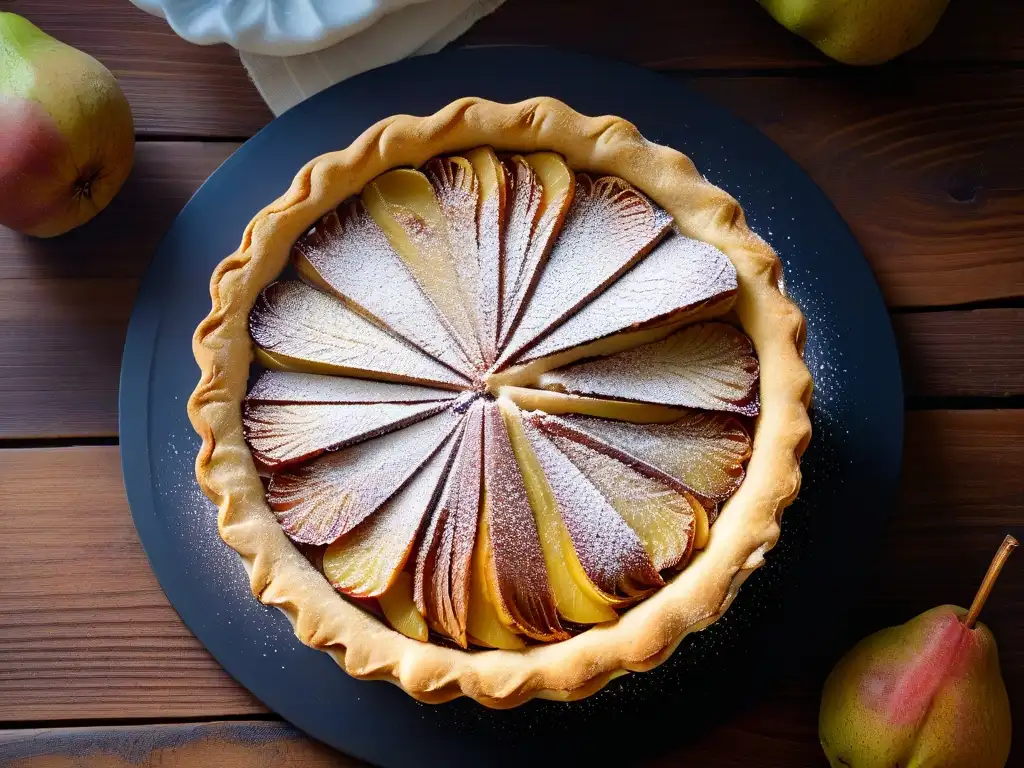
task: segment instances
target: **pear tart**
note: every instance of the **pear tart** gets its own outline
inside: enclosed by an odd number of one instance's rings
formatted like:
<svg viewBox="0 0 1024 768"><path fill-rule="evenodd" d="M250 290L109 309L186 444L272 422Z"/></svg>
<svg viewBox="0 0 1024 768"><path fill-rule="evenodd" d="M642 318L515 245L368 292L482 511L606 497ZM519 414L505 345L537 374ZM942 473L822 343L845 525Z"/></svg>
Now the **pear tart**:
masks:
<svg viewBox="0 0 1024 768"><path fill-rule="evenodd" d="M390 679L421 700L435 702L466 694L489 706L511 707L535 696L565 700L587 696L623 672L649 669L666 658L686 634L714 622L778 538L780 515L800 488L799 458L809 439L810 378L801 359L804 319L783 293L779 260L745 225L737 203L702 178L684 156L648 142L620 118L586 118L550 98L507 105L465 99L428 118L395 117L372 127L348 149L312 160L286 194L253 219L238 250L212 276L213 311L196 332L193 348L204 375L188 407L203 444L196 468L202 487L219 506L221 535L243 558L256 596L288 614L301 641L329 652L353 676Z"/></svg>

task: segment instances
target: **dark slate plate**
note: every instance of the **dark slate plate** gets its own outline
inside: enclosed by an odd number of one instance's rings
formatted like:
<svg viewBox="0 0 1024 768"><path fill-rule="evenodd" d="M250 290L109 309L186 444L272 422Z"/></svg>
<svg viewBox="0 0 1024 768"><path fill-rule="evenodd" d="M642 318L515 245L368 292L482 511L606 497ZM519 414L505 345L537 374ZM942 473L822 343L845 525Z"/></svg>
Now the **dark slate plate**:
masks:
<svg viewBox="0 0 1024 768"><path fill-rule="evenodd" d="M637 757L670 749L754 701L790 664L829 652L843 633L846 611L895 491L902 443L902 393L897 353L886 308L858 245L829 201L796 164L759 132L668 77L604 59L539 48L498 47L453 51L398 63L339 84L292 109L246 143L211 176L180 214L159 249L139 293L127 337L120 388L120 429L124 478L135 524L161 586L187 625L229 673L272 709L304 731L350 754L383 765L515 764ZM785 262L788 287L808 317L807 360L816 381L813 440L804 461L805 479L801 498L785 515L782 540L721 621L686 640L669 662L652 672L624 677L590 699L570 704L535 701L513 711L493 712L466 700L438 706L420 705L388 683L352 681L326 656L297 642L284 616L251 598L240 560L217 537L214 507L201 495L192 472L199 441L188 423L184 405L199 376L189 345L193 330L209 310L208 281L215 264L234 250L251 216L286 189L297 170L316 154L342 148L375 121L394 113L428 114L468 94L509 102L539 95L558 97L585 114L617 114L634 122L649 139L685 151L708 178L740 199L751 226L775 247Z"/></svg>

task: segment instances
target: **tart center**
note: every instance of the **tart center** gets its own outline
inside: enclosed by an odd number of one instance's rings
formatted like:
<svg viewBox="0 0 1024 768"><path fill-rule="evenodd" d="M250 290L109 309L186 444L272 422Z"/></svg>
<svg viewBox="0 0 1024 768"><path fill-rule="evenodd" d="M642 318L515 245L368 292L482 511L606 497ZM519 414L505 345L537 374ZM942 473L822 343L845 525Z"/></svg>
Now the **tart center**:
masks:
<svg viewBox="0 0 1024 768"><path fill-rule="evenodd" d="M759 365L753 346L730 314L738 289L735 269L723 252L677 233L667 212L622 179L573 170L553 152L499 155L486 147L388 172L322 218L294 246L292 260L300 278L268 285L249 315L259 372L243 404L244 437L265 482L267 503L284 529L338 591L383 617L394 629L416 640L515 650L535 643L556 642L608 621L661 587L706 545L721 507L742 483L758 410Z"/></svg>

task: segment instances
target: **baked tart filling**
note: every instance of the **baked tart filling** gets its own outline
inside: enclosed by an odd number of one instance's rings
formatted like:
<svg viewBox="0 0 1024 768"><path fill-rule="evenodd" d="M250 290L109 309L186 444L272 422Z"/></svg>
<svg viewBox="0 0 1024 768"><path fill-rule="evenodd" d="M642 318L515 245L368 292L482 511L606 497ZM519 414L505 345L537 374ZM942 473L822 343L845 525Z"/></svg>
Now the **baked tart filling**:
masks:
<svg viewBox="0 0 1024 768"><path fill-rule="evenodd" d="M307 548L331 585L412 639L509 650L567 639L593 625L611 621L659 589L707 545L719 508L742 484L759 408L759 363L752 344L731 313L738 289L736 268L722 250L677 232L671 216L623 178L573 170L557 152L498 153L486 146L384 173L318 220L293 246L291 262L299 279L282 279L264 288L249 315L249 330L262 368L243 403L243 436L264 479L266 500L286 535Z"/></svg>
<svg viewBox="0 0 1024 768"><path fill-rule="evenodd" d="M779 538L781 514L800 491L799 459L810 438L811 379L803 360L804 318L785 293L780 259L747 225L738 202L703 178L685 155L649 141L621 117L586 117L550 97L510 104L463 98L428 116L395 115L370 127L348 147L309 160L282 195L252 218L237 250L218 265L211 279L212 310L197 328L192 345L202 376L187 409L203 444L195 465L200 486L217 505L220 537L241 556L255 598L284 612L302 643L327 652L352 677L388 680L423 702L442 702L464 695L490 707L512 707L536 697L567 701L587 697L620 675L652 669L669 657L686 635L718 620Z"/></svg>

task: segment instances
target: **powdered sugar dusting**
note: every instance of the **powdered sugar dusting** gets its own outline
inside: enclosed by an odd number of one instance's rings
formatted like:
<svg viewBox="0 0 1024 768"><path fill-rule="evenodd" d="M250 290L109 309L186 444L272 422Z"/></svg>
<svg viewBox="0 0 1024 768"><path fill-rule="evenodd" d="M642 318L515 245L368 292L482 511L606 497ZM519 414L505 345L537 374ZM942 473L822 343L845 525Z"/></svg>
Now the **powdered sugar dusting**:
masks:
<svg viewBox="0 0 1024 768"><path fill-rule="evenodd" d="M352 198L322 218L313 229L297 242L294 249L295 259L300 273L309 268L334 291L358 307L363 312L445 364L468 376L473 376L474 368L441 321L436 309L423 292L411 273L359 199Z"/></svg>
<svg viewBox="0 0 1024 768"><path fill-rule="evenodd" d="M544 560L536 522L503 418L496 403L485 403L485 506L482 524L487 526L498 596L507 615L511 615L520 630L531 637L544 640L563 634L558 618Z"/></svg>
<svg viewBox="0 0 1024 768"><path fill-rule="evenodd" d="M466 384L465 378L350 310L341 302L297 281L285 281L272 284L262 292L250 314L250 333L255 343L267 351L303 361L330 365L362 372L372 376L397 377L419 382L460 388Z"/></svg>
<svg viewBox="0 0 1024 768"><path fill-rule="evenodd" d="M347 377L280 371L264 371L246 396L247 403L339 403L357 404L362 403L411 403L449 400L457 397L457 392L418 386Z"/></svg>
<svg viewBox="0 0 1024 768"><path fill-rule="evenodd" d="M671 235L655 247L653 251L619 279L522 356L524 360L542 357L650 323L663 322L693 311L706 304L714 304L717 313L728 310L737 288L736 269L726 255L714 246L680 235Z"/></svg>
<svg viewBox="0 0 1024 768"><path fill-rule="evenodd" d="M576 394L616 398L663 405L735 412L750 416L758 415L759 407L757 390L759 368L752 344L745 334L725 323L706 323L685 328L662 341L624 351L612 356L578 364L543 375L542 386Z"/></svg>
<svg viewBox="0 0 1024 768"><path fill-rule="evenodd" d="M289 465L310 459L326 451L337 449L399 429L436 413L449 406L446 401L412 404L394 404L384 403L360 404L246 404L243 414L243 431L255 459L266 468L275 471Z"/></svg>
<svg viewBox="0 0 1024 768"><path fill-rule="evenodd" d="M633 584L656 586L662 583L639 538L580 471L530 421L524 420L524 430L553 494L577 555L588 577L599 589L610 595L621 595Z"/></svg>
<svg viewBox="0 0 1024 768"><path fill-rule="evenodd" d="M500 343L505 343L523 303L523 292L520 288L525 265L527 261L532 237L536 227L540 208L542 190L535 173L524 157L516 155L503 162L510 180L509 195L510 199L504 243L502 267L503 301Z"/></svg>
<svg viewBox="0 0 1024 768"><path fill-rule="evenodd" d="M296 541L309 544L329 544L348 532L378 508L431 456L456 427L460 417L449 410L404 429L338 451L299 468L273 475L266 497L284 530Z"/></svg>
<svg viewBox="0 0 1024 768"><path fill-rule="evenodd" d="M745 461L749 458L751 447L750 437L737 420L727 415L689 411L676 422L665 424L632 424L579 415L543 416L536 420L545 430L572 438L606 452L642 472L682 490L689 490L706 499L721 500L732 494L743 479Z"/></svg>
<svg viewBox="0 0 1024 768"><path fill-rule="evenodd" d="M668 231L672 221L670 216L621 179L610 177L595 179L585 174L577 174L575 195L560 235L554 245L532 295L501 359L506 362L556 325L636 262Z"/></svg>
<svg viewBox="0 0 1024 768"><path fill-rule="evenodd" d="M384 592L390 584L390 580L404 565L426 516L432 510L448 472L461 432L457 431L416 473L407 485L342 539L329 547L324 555L324 571L334 587L357 597L374 597Z"/></svg>
<svg viewBox="0 0 1024 768"><path fill-rule="evenodd" d="M551 435L550 440L602 494L642 541L657 571L679 566L689 554L695 522L694 511L686 497L664 484L645 476L612 457L562 436Z"/></svg>

